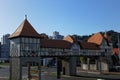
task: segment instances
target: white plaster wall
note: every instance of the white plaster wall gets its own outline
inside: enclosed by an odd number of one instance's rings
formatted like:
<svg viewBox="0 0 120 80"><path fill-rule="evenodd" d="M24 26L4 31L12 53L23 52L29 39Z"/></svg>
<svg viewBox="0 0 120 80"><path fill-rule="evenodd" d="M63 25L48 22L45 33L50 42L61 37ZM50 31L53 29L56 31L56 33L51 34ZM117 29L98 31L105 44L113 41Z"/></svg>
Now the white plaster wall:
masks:
<svg viewBox="0 0 120 80"><path fill-rule="evenodd" d="M97 68L96 64L90 64L90 70L97 70Z"/></svg>
<svg viewBox="0 0 120 80"><path fill-rule="evenodd" d="M82 69L84 70L88 70L88 65L86 64L82 64Z"/></svg>

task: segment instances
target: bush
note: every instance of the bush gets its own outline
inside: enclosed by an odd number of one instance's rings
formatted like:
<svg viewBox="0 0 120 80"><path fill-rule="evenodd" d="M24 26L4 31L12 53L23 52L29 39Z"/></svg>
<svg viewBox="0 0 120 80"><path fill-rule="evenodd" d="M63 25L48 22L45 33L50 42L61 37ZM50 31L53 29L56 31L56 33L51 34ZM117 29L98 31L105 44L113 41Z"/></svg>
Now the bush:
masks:
<svg viewBox="0 0 120 80"><path fill-rule="evenodd" d="M83 56L81 56L80 59L81 63L87 64L87 57Z"/></svg>

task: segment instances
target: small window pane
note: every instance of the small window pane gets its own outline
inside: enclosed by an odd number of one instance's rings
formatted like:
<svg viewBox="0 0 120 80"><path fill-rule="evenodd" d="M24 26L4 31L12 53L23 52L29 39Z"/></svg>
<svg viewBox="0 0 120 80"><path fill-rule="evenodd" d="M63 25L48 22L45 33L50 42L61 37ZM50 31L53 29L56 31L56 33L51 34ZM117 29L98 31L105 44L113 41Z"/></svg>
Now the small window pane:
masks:
<svg viewBox="0 0 120 80"><path fill-rule="evenodd" d="M25 38L25 43L28 43L28 38Z"/></svg>
<svg viewBox="0 0 120 80"><path fill-rule="evenodd" d="M33 39L33 43L36 43L36 39Z"/></svg>
<svg viewBox="0 0 120 80"><path fill-rule="evenodd" d="M31 37L30 39L30 43L32 43L33 42Z"/></svg>
<svg viewBox="0 0 120 80"><path fill-rule="evenodd" d="M21 42L24 43L24 38L23 39L22 37Z"/></svg>

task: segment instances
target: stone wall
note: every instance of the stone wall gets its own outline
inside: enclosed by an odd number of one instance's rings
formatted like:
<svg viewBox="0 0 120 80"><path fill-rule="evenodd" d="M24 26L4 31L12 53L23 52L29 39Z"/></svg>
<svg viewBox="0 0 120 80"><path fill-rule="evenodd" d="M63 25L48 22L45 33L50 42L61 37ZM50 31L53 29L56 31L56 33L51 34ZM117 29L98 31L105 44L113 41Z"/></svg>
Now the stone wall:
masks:
<svg viewBox="0 0 120 80"><path fill-rule="evenodd" d="M21 75L22 71L21 67L22 69L21 64L20 58L11 58L10 61L10 80L21 80L22 76Z"/></svg>

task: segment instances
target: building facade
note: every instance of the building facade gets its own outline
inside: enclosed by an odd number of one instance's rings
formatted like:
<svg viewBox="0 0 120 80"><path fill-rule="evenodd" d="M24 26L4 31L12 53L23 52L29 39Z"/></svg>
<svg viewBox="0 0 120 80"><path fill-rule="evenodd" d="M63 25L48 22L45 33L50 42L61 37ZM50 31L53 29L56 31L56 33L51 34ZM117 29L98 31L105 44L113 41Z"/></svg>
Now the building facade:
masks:
<svg viewBox="0 0 120 80"><path fill-rule="evenodd" d="M0 59L1 57L1 41L0 43Z"/></svg>
<svg viewBox="0 0 120 80"><path fill-rule="evenodd" d="M52 37L52 39L58 40L62 40L64 37L64 36L59 34L59 32L55 31L54 30Z"/></svg>
<svg viewBox="0 0 120 80"><path fill-rule="evenodd" d="M43 66L55 66L56 64L56 59L54 58L44 58L43 61ZM61 40L65 37L62 35L60 35L58 31L54 31L52 36L49 37L49 39L56 40Z"/></svg>
<svg viewBox="0 0 120 80"><path fill-rule="evenodd" d="M10 36L10 34L6 34L2 36L1 41L1 62L9 61L10 51L9 52L10 46L10 41L8 37Z"/></svg>
<svg viewBox="0 0 120 80"><path fill-rule="evenodd" d="M120 65L119 62L120 61L119 54L119 48L113 48L113 56L112 54L113 65L116 66Z"/></svg>
<svg viewBox="0 0 120 80"><path fill-rule="evenodd" d="M104 71L109 71L113 66L112 60L111 55L112 57L112 51L113 47L112 46L112 42L110 38L109 37L106 32L104 34L100 33L97 33L93 35L88 39L87 43L88 45L86 46L90 45L89 46L86 50L85 48L86 52L88 50L90 50L91 52L90 54L88 51L88 54L90 55L86 56L86 60L87 66L83 66L84 69L90 70L101 71L101 70ZM98 54L92 53L92 51L100 51L100 54Z"/></svg>
<svg viewBox="0 0 120 80"><path fill-rule="evenodd" d="M11 67L10 65L11 75L10 80L21 80L21 72L22 66L24 63L35 62L39 63L39 66L41 66L41 58L48 57L54 57L58 59L59 60L58 62L62 61L62 67L61 65L57 67L61 68L59 67L61 66L62 68L62 69L58 71L64 70L64 74L72 75L76 75L76 57L80 57L81 63L81 68L84 70L91 71L100 71L98 72L105 71L109 71L112 67L112 63L111 59L112 53L112 44L111 40L107 34L108 33L100 34L102 33L97 33L93 35L89 38L87 42L82 42L77 40L71 36L69 35L65 37L65 38L61 40L49 39L42 35L38 33L37 32L28 21L29 20L25 19L13 34L10 35L10 55ZM38 67L39 69L39 78L40 76L40 67ZM38 79L40 80L40 78ZM16 71L18 72L15 72Z"/></svg>

